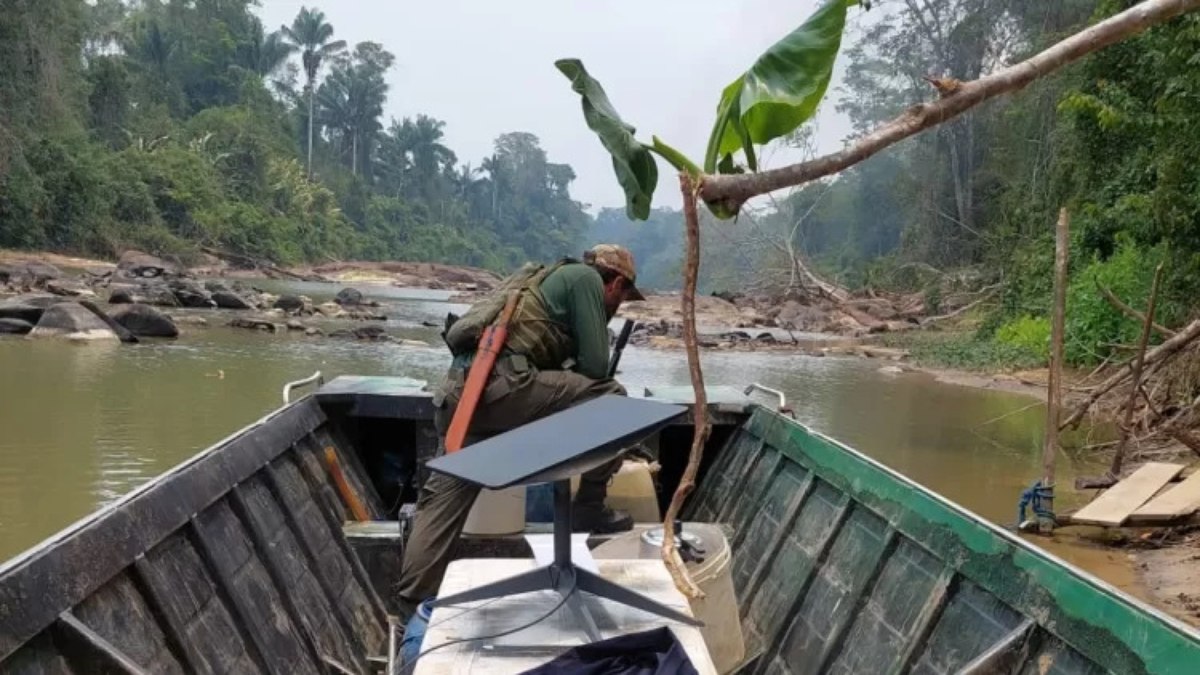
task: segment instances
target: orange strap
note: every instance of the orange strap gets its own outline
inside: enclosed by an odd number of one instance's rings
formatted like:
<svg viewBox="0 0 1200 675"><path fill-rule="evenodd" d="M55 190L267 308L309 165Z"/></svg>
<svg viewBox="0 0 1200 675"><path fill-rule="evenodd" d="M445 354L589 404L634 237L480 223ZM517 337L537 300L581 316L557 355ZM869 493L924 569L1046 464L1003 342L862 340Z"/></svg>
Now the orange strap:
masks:
<svg viewBox="0 0 1200 675"><path fill-rule="evenodd" d="M446 436L446 453L454 453L462 448L474 413L494 367L495 362L506 340L508 325L515 310L519 296L519 291L511 291L501 314L496 323L487 327L483 332L463 389L463 393L457 405Z"/></svg>
<svg viewBox="0 0 1200 675"><path fill-rule="evenodd" d="M325 452L325 460L342 498L346 503L357 521L364 522L371 520L370 514L350 486L340 466L336 452L333 447L326 447Z"/></svg>

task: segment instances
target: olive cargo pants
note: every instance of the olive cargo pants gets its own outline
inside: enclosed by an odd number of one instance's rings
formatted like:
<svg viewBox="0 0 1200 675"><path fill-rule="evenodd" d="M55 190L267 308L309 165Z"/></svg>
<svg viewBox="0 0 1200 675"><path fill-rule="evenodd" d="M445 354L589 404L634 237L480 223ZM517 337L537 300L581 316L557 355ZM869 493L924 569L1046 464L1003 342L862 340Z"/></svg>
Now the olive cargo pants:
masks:
<svg viewBox="0 0 1200 675"><path fill-rule="evenodd" d="M540 371L527 366L519 359L500 358L476 408L466 441L469 445L606 394L626 395L625 389L614 379L594 380L570 371ZM478 487L443 474L431 473L421 491L411 533L404 551L401 576L395 589L405 620L415 609L416 605L436 594L456 543L479 491ZM622 464L620 458L582 475L575 503L595 503L604 501L609 480ZM445 435L462 391L465 374L462 369L452 367L443 386L444 400L439 406L435 418L443 453Z"/></svg>

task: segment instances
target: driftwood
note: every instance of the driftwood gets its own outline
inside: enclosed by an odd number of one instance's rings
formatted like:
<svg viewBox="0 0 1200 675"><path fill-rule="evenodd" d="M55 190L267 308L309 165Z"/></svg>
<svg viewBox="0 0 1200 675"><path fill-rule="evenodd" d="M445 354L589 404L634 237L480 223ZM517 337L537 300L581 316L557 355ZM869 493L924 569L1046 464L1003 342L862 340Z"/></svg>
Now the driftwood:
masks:
<svg viewBox="0 0 1200 675"><path fill-rule="evenodd" d="M1096 284L1098 289L1102 295L1114 308L1130 317L1142 322L1146 322L1146 316L1142 313L1123 302L1109 289L1103 286L1097 280ZM1153 321L1151 325L1153 329L1165 337L1175 336L1176 332Z"/></svg>
<svg viewBox="0 0 1200 675"><path fill-rule="evenodd" d="M201 245L200 250L215 257L232 263L243 269L251 269L261 271L269 277L276 278L282 278L300 281L313 281L322 282L329 281L324 277L315 274L307 275L298 274L279 267L271 262L244 255L221 250Z"/></svg>
<svg viewBox="0 0 1200 675"><path fill-rule="evenodd" d="M1162 278L1163 266L1161 262L1156 269L1138 346L1138 350L1133 362L1131 373L1132 385L1128 401L1125 408L1123 423L1121 427L1121 441L1116 448L1109 472L1114 475L1119 474L1131 431L1133 414L1137 399L1141 391L1141 379L1145 355L1154 321L1157 299Z"/></svg>
<svg viewBox="0 0 1200 675"><path fill-rule="evenodd" d="M1159 363L1173 356L1200 336L1200 319L1191 323L1175 335L1153 349L1147 351L1143 360L1144 367ZM1110 391L1125 382L1132 374L1132 370L1125 367L1128 363L1120 367L1119 371L1094 388L1086 400L1060 425L1060 429L1077 426L1092 405Z"/></svg>

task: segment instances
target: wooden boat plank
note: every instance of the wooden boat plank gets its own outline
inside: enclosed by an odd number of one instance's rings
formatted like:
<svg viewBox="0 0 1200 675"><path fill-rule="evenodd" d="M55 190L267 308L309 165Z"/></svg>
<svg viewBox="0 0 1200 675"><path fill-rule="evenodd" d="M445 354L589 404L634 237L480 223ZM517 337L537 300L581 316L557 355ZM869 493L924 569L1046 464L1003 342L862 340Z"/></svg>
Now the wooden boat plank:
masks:
<svg viewBox="0 0 1200 675"><path fill-rule="evenodd" d="M229 600L235 614L263 656L269 672L285 675L289 673L321 675L323 668L311 653L288 616L284 604L261 561L254 555L253 548L245 529L226 501L222 500L193 518L192 525L199 551L209 565L218 586Z"/></svg>
<svg viewBox="0 0 1200 675"><path fill-rule="evenodd" d="M306 647L316 663L323 663L325 657L335 657L341 663L352 664L364 671L366 665L362 655L350 645L340 626L333 622L334 613L308 568L301 562L303 554L266 488L253 477L234 489L230 495L230 503L237 518L245 524L258 557L263 563L293 626L303 638Z"/></svg>
<svg viewBox="0 0 1200 675"><path fill-rule="evenodd" d="M133 565L128 568L128 573L145 600L148 608L154 617L155 624L160 627L167 642L188 673L198 673L203 672L199 666L201 660L197 652L196 645L186 638L181 626L165 609L170 603L170 596L162 596L151 583L149 578L153 573L147 558L143 556L136 559Z"/></svg>
<svg viewBox="0 0 1200 675"><path fill-rule="evenodd" d="M989 675L1014 672L1025 660L1025 656L1036 626L1035 622L1027 617L1024 621L985 652L974 659L960 670L961 675Z"/></svg>
<svg viewBox="0 0 1200 675"><path fill-rule="evenodd" d="M115 648L127 655L129 659L154 673L183 674L185 670L170 645L157 616L130 574L132 568L112 579L70 611L75 619Z"/></svg>
<svg viewBox="0 0 1200 675"><path fill-rule="evenodd" d="M147 553L143 564L140 560L136 569L160 607L167 623L186 646L189 663L197 673L267 672L261 654L246 639L246 635L240 627L232 609L216 585L200 554L184 531L179 531Z"/></svg>
<svg viewBox="0 0 1200 675"><path fill-rule="evenodd" d="M853 620L859 597L877 575L884 555L894 543L894 533L883 520L868 510L847 502L849 512L840 525L831 535L832 541L820 558L820 563L789 614L790 620L771 651L778 673L822 673L821 667L833 657L840 632Z"/></svg>
<svg viewBox="0 0 1200 675"><path fill-rule="evenodd" d="M1196 472L1185 480L1152 499L1131 514L1129 518L1130 522L1135 523L1168 521L1183 517L1188 516L1200 509L1200 472Z"/></svg>
<svg viewBox="0 0 1200 675"><path fill-rule="evenodd" d="M851 608L835 620L822 648L816 663L815 672L825 672L830 659L840 654L850 628L856 621L868 599L874 591L887 562L893 554L900 539L895 530L887 528L884 538L882 551L871 560L869 577L861 584L849 587L838 605L845 604Z"/></svg>
<svg viewBox="0 0 1200 675"><path fill-rule="evenodd" d="M235 484L260 468L264 463L290 446L292 436L307 433L325 421L317 404L310 399L281 411L271 423L253 427L210 452L204 453L71 528L40 547L0 567L0 605L9 609L0 613L0 663L19 646L55 621L59 614L71 608L133 562L135 558L182 526L192 514L203 510ZM24 600L33 597L39 598L38 603Z"/></svg>
<svg viewBox="0 0 1200 675"><path fill-rule="evenodd" d="M301 607L305 608L307 631L316 631L318 640L331 655L340 655L350 663L357 663L366 652L366 641L355 631L346 608L342 607L341 590L335 592L326 580L319 557L301 531L301 526L284 499L273 465L268 465L255 481L242 484L246 491L244 497L253 527L261 531L258 536L269 540L267 546L279 546L290 551L280 563L282 577L281 586L293 589L302 596ZM273 520L279 521L273 528L265 523Z"/></svg>
<svg viewBox="0 0 1200 675"><path fill-rule="evenodd" d="M309 436L297 443L296 452L288 457L296 460L297 474L307 486L309 496L306 500L312 507L314 528L312 533L316 540L326 542L324 557L327 564L340 571L347 567L349 574L335 588L345 589L342 602L352 613L357 632L367 640L367 646L371 653L380 653L387 638L382 627L387 625L386 611L361 564L342 534L342 527L347 517L346 508L337 495L330 476L320 466L316 459L316 445ZM315 521L324 521L324 527L320 528Z"/></svg>
<svg viewBox="0 0 1200 675"><path fill-rule="evenodd" d="M909 630L903 630L906 626L900 624L903 637L898 657L893 660L890 669L884 671L891 675L901 675L909 671L916 657L924 648L934 628L939 622L948 600L956 591L959 577L951 567L944 567L936 579L932 588L913 621Z"/></svg>
<svg viewBox="0 0 1200 675"><path fill-rule="evenodd" d="M1022 616L1037 617L1039 625L1068 646L1069 653L1111 672L1186 673L1200 658L1200 638L1196 631L1078 570L1015 535L967 511L857 451L809 429L769 411L757 409L747 423L747 430L786 454L788 459L817 472L819 477L848 492L855 501L879 514L905 537L919 544L962 576L954 598L961 597L965 583L975 584Z"/></svg>
<svg viewBox="0 0 1200 675"><path fill-rule="evenodd" d="M1119 526L1135 511L1151 498L1174 477L1184 469L1183 465L1149 462L1141 467L1074 514L1074 520L1081 523L1111 526Z"/></svg>
<svg viewBox="0 0 1200 675"><path fill-rule="evenodd" d="M802 565L783 564L779 566L779 572L769 576L764 588L774 586L777 590L769 594L760 592L757 598L765 600L761 603L751 603L750 621L743 619L743 627L749 625L749 631L744 629L748 652L763 648L764 653L756 671L760 675L786 671L787 661L780 658L786 631L779 629L769 632L770 627L782 628L789 623L787 619L796 615L826 559L829 552L853 508L852 503L844 494L839 494L832 516L828 521L828 528L822 533L819 527L802 527L803 516L797 520L796 533L817 544L811 549L799 544L796 549L801 552ZM810 504L820 503L819 499L809 499ZM803 560L804 554L811 554L811 558Z"/></svg>
<svg viewBox="0 0 1200 675"><path fill-rule="evenodd" d="M791 531L802 508L814 488L817 479L811 471L806 471L793 464L793 468L803 473L804 479L803 484L795 490L786 511L774 528L771 527L772 521L769 516L758 526L765 529L760 532L756 532L749 541L754 543L765 539L766 547L756 556L744 554L735 557L734 581L740 597L747 599L753 598L781 548L787 540L787 533ZM746 568L751 570L749 579L739 585L739 562Z"/></svg>
<svg viewBox="0 0 1200 675"><path fill-rule="evenodd" d="M54 642L50 630L45 630L24 644L7 659L3 663L5 675L77 675L68 662L66 657Z"/></svg>
<svg viewBox="0 0 1200 675"><path fill-rule="evenodd" d="M64 612L53 626L54 639L56 643L64 646L69 661L99 672L110 673L122 673L126 675L150 675L151 671L146 670L80 621L69 612Z"/></svg>

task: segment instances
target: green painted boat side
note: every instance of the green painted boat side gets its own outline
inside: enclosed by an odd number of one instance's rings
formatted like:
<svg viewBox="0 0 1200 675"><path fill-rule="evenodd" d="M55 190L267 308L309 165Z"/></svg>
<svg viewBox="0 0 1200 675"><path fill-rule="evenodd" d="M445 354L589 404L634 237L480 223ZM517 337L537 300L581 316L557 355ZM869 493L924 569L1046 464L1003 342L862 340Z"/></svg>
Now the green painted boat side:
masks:
<svg viewBox="0 0 1200 675"><path fill-rule="evenodd" d="M734 577L750 653L759 655L754 672L952 672L979 667L981 672L1140 673L1188 673L1200 671L1200 634L907 479L862 454L778 414L759 408L731 439L705 479L690 509L690 519L728 523L733 527Z"/></svg>

